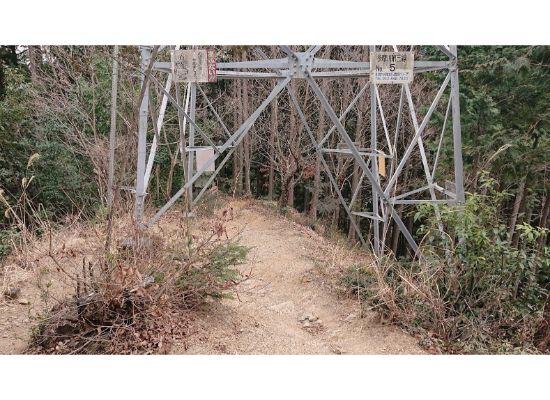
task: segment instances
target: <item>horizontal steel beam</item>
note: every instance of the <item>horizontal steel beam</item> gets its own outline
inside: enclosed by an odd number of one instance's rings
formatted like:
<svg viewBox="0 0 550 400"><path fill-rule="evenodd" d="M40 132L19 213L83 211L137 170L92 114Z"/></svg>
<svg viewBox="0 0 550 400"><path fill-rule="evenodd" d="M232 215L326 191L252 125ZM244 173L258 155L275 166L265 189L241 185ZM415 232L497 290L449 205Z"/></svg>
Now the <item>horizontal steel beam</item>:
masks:
<svg viewBox="0 0 550 400"><path fill-rule="evenodd" d="M211 149L214 147L210 146L186 146L186 150L184 151L188 152L207 149ZM222 149L222 146L215 146L215 147L219 152L224 151L225 151L225 148ZM231 145L226 148L231 148L236 147Z"/></svg>
<svg viewBox="0 0 550 400"><path fill-rule="evenodd" d="M289 63L287 58L280 58L278 59L254 60L248 61L226 62L220 62L216 64L217 70L224 69L257 69L255 68L264 69L281 69L288 68Z"/></svg>
<svg viewBox="0 0 550 400"><path fill-rule="evenodd" d="M373 214L375 213L369 212L364 212L356 211L352 211L351 214L354 215L361 217L367 218L383 222L385 221L379 216Z"/></svg>
<svg viewBox="0 0 550 400"><path fill-rule="evenodd" d="M253 61L227 62L223 62L217 63L217 70L238 69L287 69L289 65L289 61L287 57L282 59L255 60ZM348 61L325 59L315 58L312 65L312 69L370 69L370 62L364 62ZM414 69L435 68L443 69L449 67L449 61L431 61L414 61ZM170 63L166 63L165 68L171 68ZM156 63L155 66L156 66L161 63Z"/></svg>
<svg viewBox="0 0 550 400"><path fill-rule="evenodd" d="M282 76L289 76L290 73L289 68L292 63L288 58L282 59L262 60L220 63L217 64L217 79L252 78L264 79L279 78ZM312 70L311 75L316 78L345 77L364 77L370 75L370 62L360 62L322 59L314 59L312 66ZM451 66L449 61L415 61L414 66L414 72L417 73L447 69ZM155 70L170 73L171 71L171 62L157 62L153 65ZM273 72L247 71L241 71L247 69L263 69L282 70Z"/></svg>
<svg viewBox="0 0 550 400"><path fill-rule="evenodd" d="M372 151L368 148L357 148L359 155L363 156L379 156L385 158L391 159L394 157L391 155L389 155L381 151L375 150L377 151ZM341 149L325 148L321 148L322 153L332 153L352 156L353 152L349 149Z"/></svg>
<svg viewBox="0 0 550 400"><path fill-rule="evenodd" d="M410 205L421 204L451 204L455 203L453 201L445 200L435 200L428 199L424 200L396 200L391 203L396 204L406 204Z"/></svg>
<svg viewBox="0 0 550 400"><path fill-rule="evenodd" d="M289 70L283 70L275 72L267 72L245 71L235 71L229 70L225 71L217 71L217 79L233 79L237 78L246 79L272 79L290 76Z"/></svg>
<svg viewBox="0 0 550 400"><path fill-rule="evenodd" d="M434 188L440 192L452 198L452 199L456 199L456 193L454 193L442 187L436 183L433 184Z"/></svg>
<svg viewBox="0 0 550 400"><path fill-rule="evenodd" d="M315 78L345 78L364 77L368 77L370 74L370 70L364 69L357 69L353 70L330 70L316 71L312 71L310 75Z"/></svg>
<svg viewBox="0 0 550 400"><path fill-rule="evenodd" d="M406 198L407 197L411 195L416 194L429 189L431 187L428 185L405 193L403 193L397 196L390 198L390 201L395 201Z"/></svg>
<svg viewBox="0 0 550 400"><path fill-rule="evenodd" d="M314 59L312 69L320 68L331 69L355 69L370 70L370 62L366 61L362 62L354 61L346 61L326 59L319 59ZM447 60L443 61L421 61L419 60L414 62L415 71L418 69L424 69L428 68L433 69L444 69L449 68L450 63Z"/></svg>

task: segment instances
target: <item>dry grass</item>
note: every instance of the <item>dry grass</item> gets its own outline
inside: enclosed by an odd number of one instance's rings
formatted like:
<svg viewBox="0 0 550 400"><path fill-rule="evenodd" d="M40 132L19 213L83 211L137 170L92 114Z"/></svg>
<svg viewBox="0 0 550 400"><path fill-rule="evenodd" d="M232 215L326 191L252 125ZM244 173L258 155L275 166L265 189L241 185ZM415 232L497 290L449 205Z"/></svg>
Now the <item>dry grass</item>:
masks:
<svg viewBox="0 0 550 400"><path fill-rule="evenodd" d="M25 246L15 246L1 273L3 291L18 284L14 270L26 271L34 276L32 288L26 289L26 295L43 300L40 312L36 316L38 323L34 328L29 353L67 354L94 354L165 353L174 340L179 340L187 334L191 323L193 310L212 298L216 299L228 295L241 278L234 267L246 257L246 249L238 244L235 238L228 237L224 224L231 216L230 210L221 209L213 219L189 221L176 209L153 228L146 230L136 229L128 213L121 213L113 219L112 230L113 244L110 251L105 251L106 233L103 223L74 221L71 225L57 231L46 223L39 225L43 234L27 233Z"/></svg>
<svg viewBox="0 0 550 400"><path fill-rule="evenodd" d="M506 312L508 306L500 292L504 293L504 288L492 288L487 290L485 303L474 306L475 299L464 286L463 270L459 268L450 268L445 262L428 257L405 264L389 257L377 259L376 268L361 267L348 272L345 276L349 290L362 299L370 310L376 311L381 319L388 323L400 325L412 334L419 337L419 345L433 353L478 354L487 353L528 354L540 352L533 344L532 338L543 317L542 313L530 319L512 319Z"/></svg>

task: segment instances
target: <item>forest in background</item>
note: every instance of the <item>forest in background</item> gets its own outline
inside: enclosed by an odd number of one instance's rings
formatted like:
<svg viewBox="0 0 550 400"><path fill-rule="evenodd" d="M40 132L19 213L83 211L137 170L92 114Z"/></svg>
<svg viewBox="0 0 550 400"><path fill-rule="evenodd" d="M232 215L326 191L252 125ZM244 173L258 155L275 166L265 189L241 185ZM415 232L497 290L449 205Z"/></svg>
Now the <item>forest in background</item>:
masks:
<svg viewBox="0 0 550 400"><path fill-rule="evenodd" d="M402 206L397 210L428 256L422 263L410 263L407 245L394 225L389 227L387 245L401 262L389 258L381 260L377 275L359 270L349 276L349 284L382 312L409 328L429 330L450 350L475 352L492 346L494 336L514 349L528 343L546 352L549 346L550 290L550 253L548 227L550 208L549 184L550 48L546 46L459 46L460 98L467 202L461 217L451 207L443 207L442 214L448 237L438 236L431 207ZM110 116L112 46L0 46L0 187L2 191L0 237L0 256L7 255L20 234L21 225L32 225L30 214L61 224L76 218L102 218L106 212L107 175ZM248 196L276 201L282 211L292 207L307 215L313 228L346 236L353 244L357 239L323 171L304 129L287 96L280 96L264 113L237 150L233 162L224 167L215 183L220 190L238 196ZM136 47L121 47L117 139L116 187L125 188L134 186L137 122L136 113L140 90L139 53ZM203 85L217 110L230 129L236 129L274 86L269 80L222 80L216 85ZM158 207L180 188L184 172L177 154L170 146L160 146L151 183L149 201ZM343 111L366 80L358 79L323 80L319 84L336 111ZM370 125L369 93L364 94L346 120L346 127L355 142L368 142ZM291 83L319 139L332 125L301 82ZM231 46L217 48L219 60L240 60L283 56L276 47ZM359 169L349 161L333 158L330 165L345 196L350 197L359 181ZM442 76L427 74L415 78L412 90L421 111L433 95ZM319 57L368 61L367 46L324 46ZM402 190L418 187L424 175L420 161L412 158L399 184ZM223 139L223 132L208 115L207 105L199 100L197 120L201 128ZM424 135L429 153L435 151L445 109L439 111ZM452 141L444 141L440 165L440 180L452 180ZM161 143L178 141L177 114L167 115ZM123 188L117 192L119 207L130 206L131 194ZM23 209L23 221L16 221L9 208ZM404 147L412 125L410 120L403 124ZM399 92L388 91L382 101L391 102ZM370 226L363 220L361 227L367 238ZM431 57L436 51L427 47L422 56ZM372 284L389 289L371 293ZM367 204L371 199L360 191L360 200ZM455 348L458 338L469 347ZM408 282L414 282L416 291L406 290ZM452 246L452 257L442 249Z"/></svg>

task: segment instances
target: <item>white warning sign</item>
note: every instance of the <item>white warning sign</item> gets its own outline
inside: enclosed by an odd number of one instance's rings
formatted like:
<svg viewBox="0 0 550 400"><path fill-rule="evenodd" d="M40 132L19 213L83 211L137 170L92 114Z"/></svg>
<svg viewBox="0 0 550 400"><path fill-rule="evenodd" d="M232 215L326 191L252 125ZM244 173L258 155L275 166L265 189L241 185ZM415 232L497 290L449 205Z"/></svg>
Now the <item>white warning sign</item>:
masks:
<svg viewBox="0 0 550 400"><path fill-rule="evenodd" d="M370 66L371 82L378 84L401 84L412 83L413 79L414 57L413 52L373 52L370 56Z"/></svg>
<svg viewBox="0 0 550 400"><path fill-rule="evenodd" d="M174 50L172 53L172 68L173 78L175 82L217 82L216 69L216 54L214 49L193 49L191 50Z"/></svg>

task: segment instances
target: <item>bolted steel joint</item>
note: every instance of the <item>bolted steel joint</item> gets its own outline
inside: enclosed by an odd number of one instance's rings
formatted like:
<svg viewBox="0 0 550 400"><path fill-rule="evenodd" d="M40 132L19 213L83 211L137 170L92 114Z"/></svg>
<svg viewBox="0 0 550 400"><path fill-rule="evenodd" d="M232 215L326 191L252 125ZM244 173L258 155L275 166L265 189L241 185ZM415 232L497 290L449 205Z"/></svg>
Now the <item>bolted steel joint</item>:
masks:
<svg viewBox="0 0 550 400"><path fill-rule="evenodd" d="M289 67L290 75L295 78L301 78L303 79L309 76L311 69L313 65L314 58L311 54L307 53L294 53L289 60Z"/></svg>
<svg viewBox="0 0 550 400"><path fill-rule="evenodd" d="M456 58L449 61L449 71L453 72L458 70L458 62Z"/></svg>

